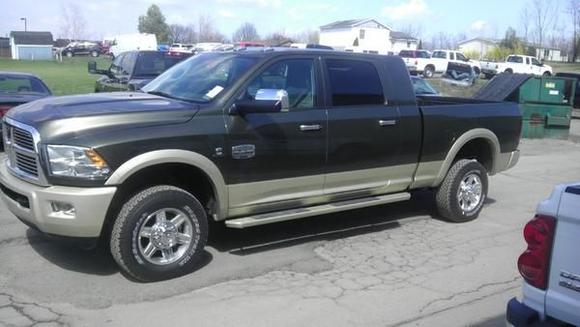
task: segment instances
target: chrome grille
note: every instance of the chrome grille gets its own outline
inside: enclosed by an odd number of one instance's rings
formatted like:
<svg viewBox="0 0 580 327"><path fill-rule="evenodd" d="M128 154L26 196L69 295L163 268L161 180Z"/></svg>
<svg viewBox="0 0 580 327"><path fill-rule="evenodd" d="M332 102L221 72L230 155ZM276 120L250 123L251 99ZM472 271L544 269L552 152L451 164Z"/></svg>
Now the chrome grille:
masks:
<svg viewBox="0 0 580 327"><path fill-rule="evenodd" d="M5 151L7 156L9 169L16 175L26 180L36 183L41 183L40 178L42 171L39 166L39 162L37 150L37 145L40 141L37 131L31 127L17 122L9 118L5 117L3 125L3 134L5 146Z"/></svg>

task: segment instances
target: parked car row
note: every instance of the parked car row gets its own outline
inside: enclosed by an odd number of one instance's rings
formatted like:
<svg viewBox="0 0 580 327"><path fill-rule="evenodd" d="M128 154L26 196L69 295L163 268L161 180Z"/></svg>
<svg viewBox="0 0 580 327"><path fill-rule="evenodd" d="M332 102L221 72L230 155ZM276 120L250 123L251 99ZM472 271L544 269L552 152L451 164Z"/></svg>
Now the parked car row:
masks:
<svg viewBox="0 0 580 327"><path fill-rule="evenodd" d="M458 51L448 50L436 50L431 53L431 52L424 50L402 50L399 54L404 60L410 72L414 74L420 74L427 78L431 78L436 74L444 74L448 68L449 63L457 63L467 65L472 68L475 75L478 76L482 70L479 62L468 58L462 53Z"/></svg>

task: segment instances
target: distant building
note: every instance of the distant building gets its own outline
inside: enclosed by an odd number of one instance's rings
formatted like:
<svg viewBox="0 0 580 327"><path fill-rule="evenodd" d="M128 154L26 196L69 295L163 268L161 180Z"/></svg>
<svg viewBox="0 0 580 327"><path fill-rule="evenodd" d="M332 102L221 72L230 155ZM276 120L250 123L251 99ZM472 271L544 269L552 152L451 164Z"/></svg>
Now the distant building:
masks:
<svg viewBox="0 0 580 327"><path fill-rule="evenodd" d="M0 37L0 57L5 57L9 58L11 57L11 53L10 40L9 38Z"/></svg>
<svg viewBox="0 0 580 327"><path fill-rule="evenodd" d="M480 59L487 57L487 53L500 44L501 40L494 40L481 37L478 37L467 40L458 43L459 50L465 53L476 52L480 55ZM559 62L567 62L567 55L563 55L560 49L544 47L537 47L532 44L528 44L527 47L535 50L535 57L540 60Z"/></svg>
<svg viewBox="0 0 580 327"><path fill-rule="evenodd" d="M498 41L481 37L476 37L471 39L463 41L458 43L458 47L461 52L466 53L470 53L477 52L481 58L478 59L486 58L488 52L498 45Z"/></svg>
<svg viewBox="0 0 580 327"><path fill-rule="evenodd" d="M357 19L349 20L337 21L320 27L320 44L330 46L338 50L342 50L365 53L390 54L397 54L404 49L410 49L415 50L417 47L418 40L402 32L397 32L373 19Z"/></svg>
<svg viewBox="0 0 580 327"><path fill-rule="evenodd" d="M567 59L567 55L562 55L561 49L542 47L536 47L536 58L540 59L541 60L559 62L566 62L568 58Z"/></svg>
<svg viewBox="0 0 580 327"><path fill-rule="evenodd" d="M10 33L10 42L12 59L19 60L48 60L52 59L53 38L51 32L36 32L38 31L30 32L14 31Z"/></svg>

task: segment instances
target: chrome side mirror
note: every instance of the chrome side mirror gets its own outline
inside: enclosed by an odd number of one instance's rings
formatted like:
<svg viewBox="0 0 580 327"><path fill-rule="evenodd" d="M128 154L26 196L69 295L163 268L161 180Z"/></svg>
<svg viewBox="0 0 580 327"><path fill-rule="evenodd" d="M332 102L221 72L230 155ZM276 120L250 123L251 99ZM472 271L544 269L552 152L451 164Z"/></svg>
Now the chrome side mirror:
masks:
<svg viewBox="0 0 580 327"><path fill-rule="evenodd" d="M255 101L279 101L281 109L280 111L284 112L289 110L289 100L288 91L281 89L259 89L255 96Z"/></svg>

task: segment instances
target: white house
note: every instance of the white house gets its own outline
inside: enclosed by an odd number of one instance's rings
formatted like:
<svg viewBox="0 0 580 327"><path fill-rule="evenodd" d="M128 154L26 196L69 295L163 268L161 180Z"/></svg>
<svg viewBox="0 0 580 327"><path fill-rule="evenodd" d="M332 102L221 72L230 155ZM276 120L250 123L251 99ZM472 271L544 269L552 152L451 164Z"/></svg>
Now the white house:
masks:
<svg viewBox="0 0 580 327"><path fill-rule="evenodd" d="M418 40L401 32L395 32L389 27L380 23L373 19L354 19L334 22L320 27L320 44L330 46L338 50L342 50L367 53L390 54L397 54L400 50L407 49L416 49Z"/></svg>
<svg viewBox="0 0 580 327"><path fill-rule="evenodd" d="M53 38L51 32L32 32L12 31L10 34L10 42L12 59L19 60L48 60L52 59Z"/></svg>
<svg viewBox="0 0 580 327"><path fill-rule="evenodd" d="M488 52L498 45L499 42L489 39L481 37L476 37L471 39L463 41L458 43L458 47L461 52L466 53L470 53L476 52L480 55L480 59L485 58Z"/></svg>

